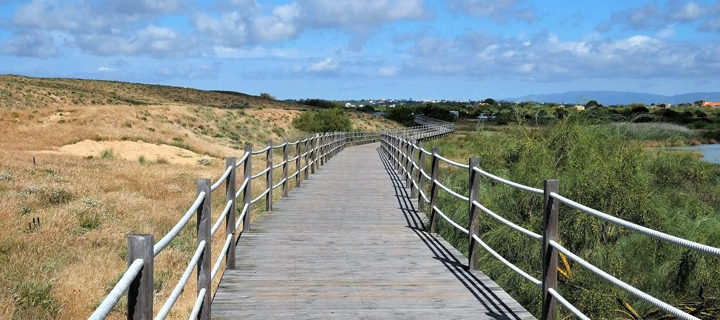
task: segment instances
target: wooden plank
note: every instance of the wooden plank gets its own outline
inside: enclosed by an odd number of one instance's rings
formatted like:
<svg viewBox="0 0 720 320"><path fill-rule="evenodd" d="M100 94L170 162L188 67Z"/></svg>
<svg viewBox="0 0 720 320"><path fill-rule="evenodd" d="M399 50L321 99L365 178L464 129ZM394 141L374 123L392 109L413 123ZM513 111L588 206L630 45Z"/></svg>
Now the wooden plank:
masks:
<svg viewBox="0 0 720 320"><path fill-rule="evenodd" d="M427 219L417 215L415 199L410 199L399 178L382 162L377 150L379 143L344 149L323 165L298 188L293 189L290 194L273 205L274 211L264 213L252 224L252 231L242 235L236 250L236 270L226 270L212 303L212 316L217 319L312 318L388 318L409 319L426 318L535 319L482 272L467 270L464 257L440 237L422 231Z"/></svg>

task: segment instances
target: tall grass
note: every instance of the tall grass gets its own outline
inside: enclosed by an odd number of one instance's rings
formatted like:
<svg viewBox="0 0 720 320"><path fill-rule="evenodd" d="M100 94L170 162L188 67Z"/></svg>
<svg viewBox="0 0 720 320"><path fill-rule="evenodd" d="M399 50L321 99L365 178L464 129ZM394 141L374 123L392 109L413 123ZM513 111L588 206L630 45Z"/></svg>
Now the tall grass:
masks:
<svg viewBox="0 0 720 320"><path fill-rule="evenodd" d="M429 147L440 146L440 153L464 162L471 156L479 157L481 167L485 170L523 184L542 189L542 179L559 179L560 193L568 198L626 220L674 235L718 247L720 243L720 166L703 162L690 153L659 149L649 151L642 148L641 142L628 138L627 133L614 127L590 125L572 120L561 121L552 127L537 129L512 125L502 134L481 131L458 138L451 137L429 143ZM716 307L720 300L720 260L654 240L601 221L566 206L560 206L560 242L567 248L605 271L658 298L685 309L689 307L707 312L696 316L709 320L720 316ZM623 317L621 302L625 301L645 319L659 319L663 313L625 293L571 262L565 275L560 275L559 292L593 320ZM542 228L542 197L484 179L480 186L481 203L511 221L540 234ZM509 229L488 216L481 214L480 231L484 240L509 260L537 278L541 277L541 244ZM479 265L492 278L527 308L539 316L541 290L512 272L483 250ZM467 223L467 206L441 191L439 201L441 209L462 225ZM441 166L441 180L456 190L467 190L467 171ZM440 222L441 234L460 249L467 252L467 237L458 233L445 223Z"/></svg>
<svg viewBox="0 0 720 320"><path fill-rule="evenodd" d="M693 139L702 138L702 133L677 124L669 123L640 123L625 122L621 123L614 123L607 125L616 130L618 133L631 139L646 140L670 140Z"/></svg>

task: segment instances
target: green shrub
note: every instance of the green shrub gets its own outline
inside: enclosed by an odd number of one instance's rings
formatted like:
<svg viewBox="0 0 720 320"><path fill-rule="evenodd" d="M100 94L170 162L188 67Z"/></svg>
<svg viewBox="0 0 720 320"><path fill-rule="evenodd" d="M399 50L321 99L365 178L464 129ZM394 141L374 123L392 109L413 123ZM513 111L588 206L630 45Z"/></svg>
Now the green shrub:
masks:
<svg viewBox="0 0 720 320"><path fill-rule="evenodd" d="M292 121L292 125L299 130L306 132L340 132L351 131L352 128L349 116L341 109L324 109L326 110L312 111L306 111L301 114Z"/></svg>
<svg viewBox="0 0 720 320"><path fill-rule="evenodd" d="M338 101L334 101L319 99L306 99L304 100L299 100L298 103L300 104L318 107L327 109L332 108L343 108L344 106L343 102Z"/></svg>
<svg viewBox="0 0 720 320"><path fill-rule="evenodd" d="M116 155L112 149L106 149L101 152L100 157L103 159L114 159Z"/></svg>
<svg viewBox="0 0 720 320"><path fill-rule="evenodd" d="M88 211L87 212L83 212L79 214L79 224L81 228L87 231L91 230L96 229L101 225L102 219L101 215L97 213Z"/></svg>
<svg viewBox="0 0 720 320"><path fill-rule="evenodd" d="M400 107L391 108L387 113L386 118L397 122L402 124L406 126L411 126L415 125L414 120L415 116L413 110L406 106L398 106Z"/></svg>

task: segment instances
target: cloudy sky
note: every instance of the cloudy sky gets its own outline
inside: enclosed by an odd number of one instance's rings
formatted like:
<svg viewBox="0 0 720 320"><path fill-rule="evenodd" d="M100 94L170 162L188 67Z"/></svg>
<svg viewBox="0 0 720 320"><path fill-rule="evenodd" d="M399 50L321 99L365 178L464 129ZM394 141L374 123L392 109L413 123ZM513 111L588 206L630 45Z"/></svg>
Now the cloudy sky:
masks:
<svg viewBox="0 0 720 320"><path fill-rule="evenodd" d="M625 1L421 0L234 0L200 1L178 0L0 0L0 74L116 80L245 92L250 94L269 93L281 99L300 98L348 99L371 98L468 99L501 98L540 93L553 93L577 90L618 90L670 95L693 92L720 91L720 0L710 1Z"/></svg>

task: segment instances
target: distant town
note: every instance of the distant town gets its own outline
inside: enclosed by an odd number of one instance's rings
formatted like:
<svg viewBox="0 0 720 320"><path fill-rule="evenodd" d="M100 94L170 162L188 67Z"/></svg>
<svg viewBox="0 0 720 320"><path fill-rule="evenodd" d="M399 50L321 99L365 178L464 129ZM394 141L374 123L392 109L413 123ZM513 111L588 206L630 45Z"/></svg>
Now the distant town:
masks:
<svg viewBox="0 0 720 320"><path fill-rule="evenodd" d="M583 104L575 103L564 103L528 101L516 101L500 100L496 101L490 98L481 100L448 100L444 99L432 100L427 99L417 100L411 99L371 99L349 100L336 100L348 108L357 108L357 109L370 107L377 108L381 107L388 108L393 108L401 106L408 106L429 104L465 106L469 107L473 106L493 104L504 105L510 104L515 105L525 105L529 104L550 106L551 107L574 107L581 110L585 108L588 104L593 105L601 105L594 100L590 100ZM720 101L698 100L697 101L680 103L654 103L646 104L641 102L637 102L626 104L619 104L605 105L608 107L625 107L629 105L637 106L642 104L652 107L659 107L663 108L676 107L712 107L716 108L720 107ZM302 102L302 100L287 99L288 102Z"/></svg>

